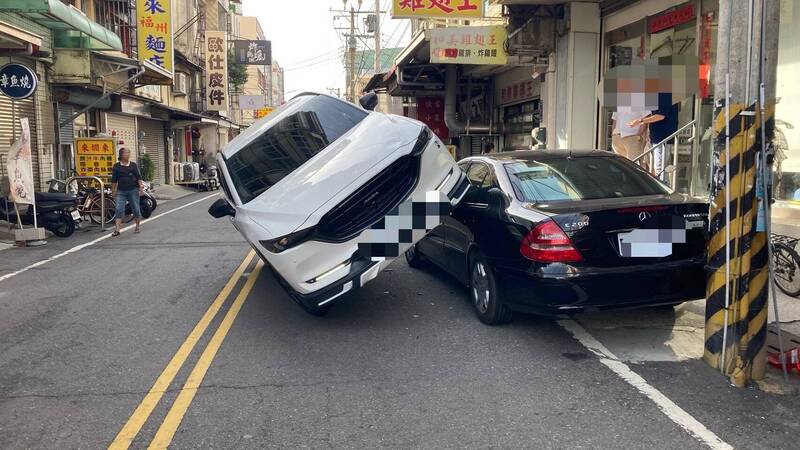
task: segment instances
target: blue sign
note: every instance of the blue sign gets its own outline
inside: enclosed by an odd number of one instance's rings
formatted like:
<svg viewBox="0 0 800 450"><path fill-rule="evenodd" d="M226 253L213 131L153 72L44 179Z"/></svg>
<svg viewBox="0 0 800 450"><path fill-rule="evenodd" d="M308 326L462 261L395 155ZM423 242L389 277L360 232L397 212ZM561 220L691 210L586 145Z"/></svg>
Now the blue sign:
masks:
<svg viewBox="0 0 800 450"><path fill-rule="evenodd" d="M27 98L34 94L38 84L38 80L34 71L28 67L21 64L11 63L0 68L0 92L15 100L19 100Z"/></svg>

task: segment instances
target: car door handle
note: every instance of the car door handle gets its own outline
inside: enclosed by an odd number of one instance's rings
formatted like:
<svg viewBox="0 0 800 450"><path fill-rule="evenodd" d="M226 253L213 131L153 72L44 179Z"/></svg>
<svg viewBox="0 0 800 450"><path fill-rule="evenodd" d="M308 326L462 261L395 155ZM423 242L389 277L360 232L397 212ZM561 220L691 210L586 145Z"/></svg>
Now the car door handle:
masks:
<svg viewBox="0 0 800 450"><path fill-rule="evenodd" d="M466 202L465 205L469 207L483 209L488 208L488 204L486 203L472 202Z"/></svg>

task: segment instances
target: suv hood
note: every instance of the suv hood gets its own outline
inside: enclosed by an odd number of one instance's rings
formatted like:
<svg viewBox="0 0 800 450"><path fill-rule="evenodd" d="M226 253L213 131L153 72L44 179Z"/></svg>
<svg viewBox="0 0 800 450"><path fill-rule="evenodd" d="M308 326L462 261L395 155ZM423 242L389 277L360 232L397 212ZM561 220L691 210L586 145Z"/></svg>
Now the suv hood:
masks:
<svg viewBox="0 0 800 450"><path fill-rule="evenodd" d="M421 124L406 118L378 113L371 113L350 131L257 197L246 204L236 206L238 217L251 219L275 237L286 235L295 231L318 209L343 190L354 190L393 161L392 154L406 146L410 152L421 130Z"/></svg>

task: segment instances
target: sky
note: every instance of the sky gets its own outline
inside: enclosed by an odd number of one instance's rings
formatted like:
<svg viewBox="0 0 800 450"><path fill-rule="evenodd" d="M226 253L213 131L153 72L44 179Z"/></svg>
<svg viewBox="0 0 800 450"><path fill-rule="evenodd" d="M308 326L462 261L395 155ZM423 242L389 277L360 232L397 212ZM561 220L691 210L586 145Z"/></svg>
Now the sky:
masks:
<svg viewBox="0 0 800 450"><path fill-rule="evenodd" d="M334 15L330 9L343 9L343 1L357 9L359 0L243 0L243 15L256 16L268 40L272 42L273 58L285 69L284 77L285 95L287 99L302 91L328 92L328 88L340 88L343 96L345 89L345 71L342 58L345 41L340 35L343 31L334 30ZM410 40L409 20L393 19L386 12L381 25L383 47L404 47ZM374 0L363 0L361 10L375 10ZM373 49L374 39L370 38L358 42L358 49L365 49L365 42ZM336 27L349 27L349 19L338 19ZM382 11L389 11L391 0L381 0ZM363 19L366 15L355 21L361 28L361 33L366 34Z"/></svg>

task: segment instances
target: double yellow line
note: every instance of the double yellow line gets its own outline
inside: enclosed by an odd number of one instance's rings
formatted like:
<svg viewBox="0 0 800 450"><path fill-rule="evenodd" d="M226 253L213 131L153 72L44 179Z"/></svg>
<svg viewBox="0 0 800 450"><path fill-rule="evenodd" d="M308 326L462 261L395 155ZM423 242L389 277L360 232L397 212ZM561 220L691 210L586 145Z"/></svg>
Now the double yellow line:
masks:
<svg viewBox="0 0 800 450"><path fill-rule="evenodd" d="M128 448L136 437L188 358L192 351L230 295L256 254L251 250L228 281L177 351L109 447L115 450ZM263 267L263 262L259 260L203 351L150 444L150 449L163 449L169 446L205 375L230 329L244 302L251 291Z"/></svg>

